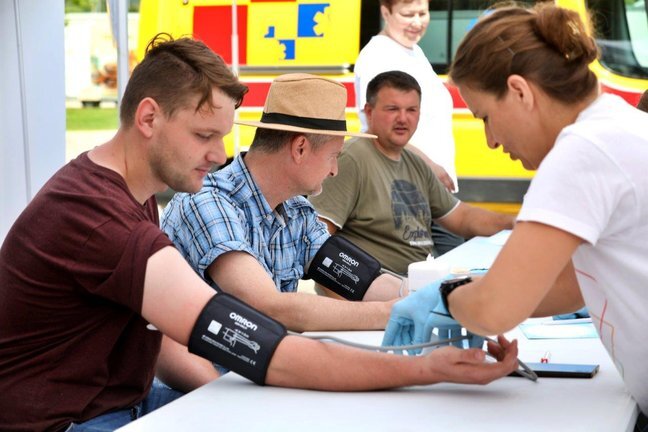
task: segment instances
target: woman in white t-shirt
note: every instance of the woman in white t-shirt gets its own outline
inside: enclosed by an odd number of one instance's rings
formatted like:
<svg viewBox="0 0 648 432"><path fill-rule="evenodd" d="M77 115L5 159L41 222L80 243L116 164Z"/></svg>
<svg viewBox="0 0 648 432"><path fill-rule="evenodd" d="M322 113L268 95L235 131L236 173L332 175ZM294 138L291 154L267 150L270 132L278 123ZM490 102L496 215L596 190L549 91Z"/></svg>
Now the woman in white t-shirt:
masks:
<svg viewBox="0 0 648 432"><path fill-rule="evenodd" d="M647 431L648 395L648 345L645 338L648 327L648 201L648 115L616 96L600 93L597 79L588 66L599 55L595 42L576 12L545 3L531 8L503 7L480 19L459 46L450 75L473 114L484 121L488 146L502 149L529 169L537 169L510 237L487 274L482 279L451 289L438 290L438 284L420 290L395 305L391 316L403 310L430 309L444 303L453 317L470 331L482 335L505 333L530 316L546 316L574 311L586 304L601 340L642 412L636 430ZM434 289L436 305L417 305L417 294ZM415 326L425 326L412 313L406 312Z"/></svg>
<svg viewBox="0 0 648 432"><path fill-rule="evenodd" d="M437 176L451 192L456 191L457 181L455 165L455 146L452 131L452 116L453 106L452 97L442 81L435 73L426 56L417 44L424 35L430 20L429 9L429 0L380 0L380 9L384 24L384 28L361 51L354 66L356 102L363 130L367 130L367 123L363 112L366 101L366 91L369 81L380 73L392 70L400 70L413 76L421 86L422 92L420 121L417 129L410 142L433 170Z"/></svg>
<svg viewBox="0 0 648 432"><path fill-rule="evenodd" d="M450 312L466 327L480 334L500 333L513 327L529 316L545 316L577 309L586 304L602 341L643 413L648 413L648 344L644 342L648 319L648 136L648 115L615 96L600 93L597 79L588 67L598 54L597 47L576 13L548 4L533 9L503 8L480 20L459 47L451 72L451 78L474 115L484 120L489 147L502 147L512 158L521 160L525 168L538 170L526 195L513 232L488 274L480 281L458 289L448 297Z"/></svg>

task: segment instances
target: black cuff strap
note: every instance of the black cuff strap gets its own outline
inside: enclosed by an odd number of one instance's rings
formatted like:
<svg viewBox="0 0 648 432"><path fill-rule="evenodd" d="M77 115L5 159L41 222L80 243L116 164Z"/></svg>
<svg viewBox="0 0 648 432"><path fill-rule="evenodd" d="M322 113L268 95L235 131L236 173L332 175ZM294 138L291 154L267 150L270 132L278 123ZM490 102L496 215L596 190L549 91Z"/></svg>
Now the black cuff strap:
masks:
<svg viewBox="0 0 648 432"><path fill-rule="evenodd" d="M261 385L265 383L268 366L276 348L281 340L286 336L287 332L283 325L237 299L225 293L219 293L210 299L199 316L190 336L188 347L190 352L223 366Z"/></svg>
<svg viewBox="0 0 648 432"><path fill-rule="evenodd" d="M379 262L369 254L346 239L338 235L334 235L325 241L309 264L305 277L310 278L348 300L357 301L362 300L371 283L380 275L381 266Z"/></svg>

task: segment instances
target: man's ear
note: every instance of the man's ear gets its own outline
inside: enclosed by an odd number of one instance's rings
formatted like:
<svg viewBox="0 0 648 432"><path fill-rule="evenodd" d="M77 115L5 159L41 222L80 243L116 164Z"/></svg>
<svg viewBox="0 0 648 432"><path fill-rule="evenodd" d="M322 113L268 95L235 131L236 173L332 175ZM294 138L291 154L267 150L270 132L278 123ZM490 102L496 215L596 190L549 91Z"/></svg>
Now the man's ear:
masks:
<svg viewBox="0 0 648 432"><path fill-rule="evenodd" d="M135 115L134 124L144 137L149 138L153 135L153 130L155 122L158 116L162 114L161 108L154 99L148 97L139 102Z"/></svg>
<svg viewBox="0 0 648 432"><path fill-rule="evenodd" d="M363 110L364 114L365 114L366 120L367 125L369 125L371 117L373 112L373 108L372 107L369 103L365 103Z"/></svg>
<svg viewBox="0 0 648 432"><path fill-rule="evenodd" d="M521 104L525 109L529 109L533 108L535 101L535 96L532 88L529 82L523 77L514 73L507 78L507 85L509 96Z"/></svg>
<svg viewBox="0 0 648 432"><path fill-rule="evenodd" d="M290 148L292 159L297 163L301 163L310 147L310 144L304 135L298 134L291 140L290 144Z"/></svg>

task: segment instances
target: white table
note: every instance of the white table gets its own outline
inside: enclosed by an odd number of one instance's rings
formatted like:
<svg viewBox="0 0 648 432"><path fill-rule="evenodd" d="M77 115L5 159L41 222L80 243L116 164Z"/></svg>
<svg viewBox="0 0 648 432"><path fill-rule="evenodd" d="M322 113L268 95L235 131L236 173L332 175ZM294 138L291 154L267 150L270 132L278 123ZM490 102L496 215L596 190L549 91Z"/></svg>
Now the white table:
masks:
<svg viewBox="0 0 648 432"><path fill-rule="evenodd" d="M636 404L627 392L619 375L598 339L527 340L518 329L507 335L518 338L520 345L520 358L525 362L538 361L547 350L552 353L551 361L558 363L600 363L600 372L592 379L541 378L535 383L522 378L506 377L486 386L447 384L411 387L388 391L346 393L324 392L256 386L238 375L231 373L190 393L176 401L121 429L122 432L227 430L246 431L390 431L490 431L559 432L632 431L638 411ZM445 256L450 264L473 268L488 267L502 244L497 239L476 238ZM383 332L335 332L336 336L358 342L380 344Z"/></svg>

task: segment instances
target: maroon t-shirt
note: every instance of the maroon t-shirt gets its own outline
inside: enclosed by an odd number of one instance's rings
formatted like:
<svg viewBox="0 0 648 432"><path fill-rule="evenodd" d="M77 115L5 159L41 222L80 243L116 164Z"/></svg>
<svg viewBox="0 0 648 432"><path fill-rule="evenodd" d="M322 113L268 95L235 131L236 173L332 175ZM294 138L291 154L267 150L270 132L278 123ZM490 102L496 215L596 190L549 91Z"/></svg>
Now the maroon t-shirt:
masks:
<svg viewBox="0 0 648 432"><path fill-rule="evenodd" d="M94 164L84 153L56 173L21 214L9 232L0 250L0 430L56 430L72 422L80 422L112 410L132 406L145 397L154 377L154 366L160 347L161 334L147 328L147 322L140 317L146 262L151 255L171 243L158 227L158 213L154 196L142 206L131 195L123 178L114 172Z"/></svg>

